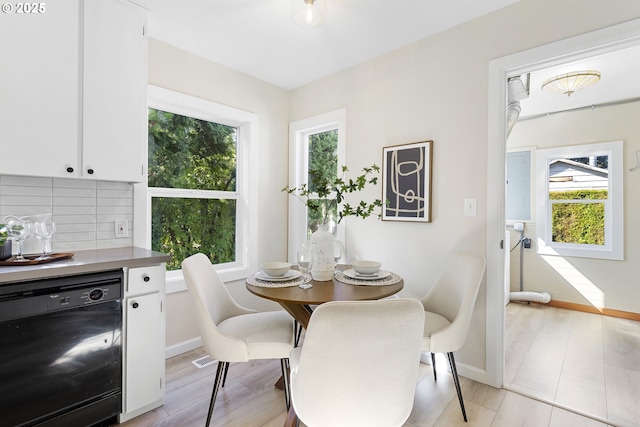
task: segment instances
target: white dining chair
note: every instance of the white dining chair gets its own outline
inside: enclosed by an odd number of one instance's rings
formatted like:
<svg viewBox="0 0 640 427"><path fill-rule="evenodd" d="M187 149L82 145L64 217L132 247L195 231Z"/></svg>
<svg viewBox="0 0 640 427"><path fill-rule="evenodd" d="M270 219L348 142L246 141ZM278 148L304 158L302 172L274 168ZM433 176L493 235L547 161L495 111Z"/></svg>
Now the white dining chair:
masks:
<svg viewBox="0 0 640 427"><path fill-rule="evenodd" d="M421 347L423 338L424 310L419 301L414 299L395 299L375 301L335 301L322 304L312 314L302 346L294 349L291 354L291 389L292 407L299 421L310 427L334 427L349 426L384 427L401 426L411 413L418 374Z"/></svg>
<svg viewBox="0 0 640 427"><path fill-rule="evenodd" d="M293 348L294 335L293 320L289 314L283 311L259 312L240 306L232 297L205 254L199 253L189 257L182 262L182 270L186 284L194 306L194 314L202 339L204 348L210 357L218 361L218 365L209 407L206 426L210 423L217 394L221 384L224 385L229 363L244 362L257 359L280 359L284 382L285 404L288 410L290 403L290 394L288 380L289 354Z"/></svg>
<svg viewBox="0 0 640 427"><path fill-rule="evenodd" d="M423 352L430 352L435 380L437 380L435 364L435 353L446 353L447 355L462 412L465 423L467 419L453 352L459 350L466 341L475 303L480 285L485 272L486 262L485 257L465 252L459 252L454 254L436 280L434 285L428 293L421 301L425 311Z"/></svg>

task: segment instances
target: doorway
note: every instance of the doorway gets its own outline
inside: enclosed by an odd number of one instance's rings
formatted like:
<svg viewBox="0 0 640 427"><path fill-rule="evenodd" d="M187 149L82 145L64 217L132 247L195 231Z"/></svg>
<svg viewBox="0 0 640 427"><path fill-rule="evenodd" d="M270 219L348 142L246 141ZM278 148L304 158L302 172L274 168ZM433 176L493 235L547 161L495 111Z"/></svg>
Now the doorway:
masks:
<svg viewBox="0 0 640 427"><path fill-rule="evenodd" d="M504 300L505 250L510 250L504 245L505 231L505 196L504 192L506 151L506 81L511 76L523 74L528 71L561 64L569 61L640 45L640 19L629 22L508 56L491 61L489 70L488 177L487 205L491 208L488 212L487 233L487 283L491 284L487 289L487 331L492 331L487 336L487 377L489 384L499 388L503 385L504 365L505 309Z"/></svg>

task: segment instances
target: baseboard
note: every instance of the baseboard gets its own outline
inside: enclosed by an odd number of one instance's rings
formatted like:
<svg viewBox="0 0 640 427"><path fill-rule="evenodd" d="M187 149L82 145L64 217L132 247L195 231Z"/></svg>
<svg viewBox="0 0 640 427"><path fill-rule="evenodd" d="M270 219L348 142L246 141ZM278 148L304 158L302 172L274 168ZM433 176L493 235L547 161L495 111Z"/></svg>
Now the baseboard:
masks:
<svg viewBox="0 0 640 427"><path fill-rule="evenodd" d="M467 378L483 384L489 384L487 378L486 371L463 363L458 363L456 360L456 366L459 376ZM430 353L426 352L422 352L421 355L420 362L424 364L431 365L431 357ZM437 361L436 366L440 365ZM446 366L448 367L448 363Z"/></svg>
<svg viewBox="0 0 640 427"><path fill-rule="evenodd" d="M595 314L605 315L606 316L627 319L629 320L640 321L640 313L636 313L606 308L597 308L593 306L575 303L553 300L546 304L554 307L567 309Z"/></svg>
<svg viewBox="0 0 640 427"><path fill-rule="evenodd" d="M165 358L167 359L192 350L202 346L202 341L200 337L197 337L165 348Z"/></svg>
<svg viewBox="0 0 640 427"><path fill-rule="evenodd" d="M486 370L482 370L476 367L461 363L456 362L456 367L459 375L477 382L484 384L489 384L486 372Z"/></svg>

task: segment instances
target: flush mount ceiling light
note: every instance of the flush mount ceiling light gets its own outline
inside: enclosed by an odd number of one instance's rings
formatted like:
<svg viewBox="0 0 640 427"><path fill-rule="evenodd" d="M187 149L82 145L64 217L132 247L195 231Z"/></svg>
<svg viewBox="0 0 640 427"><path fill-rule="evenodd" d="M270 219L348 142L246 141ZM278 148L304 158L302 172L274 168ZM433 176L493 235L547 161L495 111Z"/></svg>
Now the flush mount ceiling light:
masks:
<svg viewBox="0 0 640 427"><path fill-rule="evenodd" d="M549 92L562 93L569 96L576 91L594 84L598 82L601 76L600 72L592 70L581 71L564 74L546 80L542 85L542 90Z"/></svg>
<svg viewBox="0 0 640 427"><path fill-rule="evenodd" d="M313 28L318 26L325 22L326 18L327 4L327 0L291 0L291 18L299 26L307 28Z"/></svg>

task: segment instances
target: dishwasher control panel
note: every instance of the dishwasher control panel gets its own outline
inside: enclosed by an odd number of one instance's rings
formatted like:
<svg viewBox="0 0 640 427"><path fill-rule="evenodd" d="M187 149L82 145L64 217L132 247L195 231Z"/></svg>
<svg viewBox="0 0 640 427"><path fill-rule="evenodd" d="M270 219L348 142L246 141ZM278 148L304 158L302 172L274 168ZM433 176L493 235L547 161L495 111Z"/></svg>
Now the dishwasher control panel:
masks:
<svg viewBox="0 0 640 427"><path fill-rule="evenodd" d="M17 283L0 287L0 322L37 315L49 312L68 309L122 299L124 278L122 269L104 272Z"/></svg>
<svg viewBox="0 0 640 427"><path fill-rule="evenodd" d="M121 299L121 284L107 284L100 286L92 286L85 288L63 290L59 292L55 292L48 295L48 309L54 309L57 307L69 308L108 301L116 299Z"/></svg>

